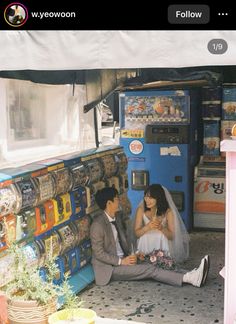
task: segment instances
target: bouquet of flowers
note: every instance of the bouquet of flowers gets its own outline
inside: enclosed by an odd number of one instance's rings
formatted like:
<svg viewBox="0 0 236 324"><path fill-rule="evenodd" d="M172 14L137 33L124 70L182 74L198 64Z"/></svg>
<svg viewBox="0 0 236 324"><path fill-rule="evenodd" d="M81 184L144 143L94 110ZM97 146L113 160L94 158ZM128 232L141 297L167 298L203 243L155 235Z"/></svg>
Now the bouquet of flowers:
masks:
<svg viewBox="0 0 236 324"><path fill-rule="evenodd" d="M174 270L176 269L176 265L175 261L171 258L167 252L160 249L156 250L153 250L150 254L145 256L145 257L147 260L149 262L156 265L156 266L166 270Z"/></svg>

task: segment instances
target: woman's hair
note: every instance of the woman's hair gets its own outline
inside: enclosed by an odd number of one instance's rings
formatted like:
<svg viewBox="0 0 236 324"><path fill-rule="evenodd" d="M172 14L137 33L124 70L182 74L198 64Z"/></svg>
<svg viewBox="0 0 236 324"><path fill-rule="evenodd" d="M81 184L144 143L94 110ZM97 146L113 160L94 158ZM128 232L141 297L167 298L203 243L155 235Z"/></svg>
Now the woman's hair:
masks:
<svg viewBox="0 0 236 324"><path fill-rule="evenodd" d="M112 187L105 187L104 189L98 190L95 196L95 200L98 206L103 210L107 209L106 208L107 202L108 200L113 201L115 197L118 197L118 192L116 188Z"/></svg>
<svg viewBox="0 0 236 324"><path fill-rule="evenodd" d="M157 209L157 215L161 215L165 213L169 207L168 201L167 201L164 189L162 187L160 184L151 184L144 192L144 196L146 195L156 199ZM144 198L144 211L150 210L147 206Z"/></svg>

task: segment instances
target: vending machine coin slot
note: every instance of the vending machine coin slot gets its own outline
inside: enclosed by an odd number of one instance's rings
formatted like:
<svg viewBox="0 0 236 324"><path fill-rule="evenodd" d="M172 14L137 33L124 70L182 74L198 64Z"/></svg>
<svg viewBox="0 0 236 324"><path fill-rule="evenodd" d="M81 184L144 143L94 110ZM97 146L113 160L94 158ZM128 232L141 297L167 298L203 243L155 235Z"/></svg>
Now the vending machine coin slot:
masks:
<svg viewBox="0 0 236 324"><path fill-rule="evenodd" d="M184 211L184 192L176 191L170 191L170 193L175 204L177 209L178 209L179 212Z"/></svg>
<svg viewBox="0 0 236 324"><path fill-rule="evenodd" d="M149 172L146 170L131 170L131 188L135 190L144 190L148 187L149 183Z"/></svg>

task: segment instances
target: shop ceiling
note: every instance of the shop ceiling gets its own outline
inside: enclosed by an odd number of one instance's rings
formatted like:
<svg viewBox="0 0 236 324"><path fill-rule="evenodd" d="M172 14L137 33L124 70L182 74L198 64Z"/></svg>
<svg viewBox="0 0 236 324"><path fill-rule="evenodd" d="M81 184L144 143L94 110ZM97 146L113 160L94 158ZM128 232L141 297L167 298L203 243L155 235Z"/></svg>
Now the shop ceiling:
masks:
<svg viewBox="0 0 236 324"><path fill-rule="evenodd" d="M0 77L12 79L27 80L37 83L52 84L56 85L67 84L83 84L86 86L87 98L87 103L84 107L84 113L93 108L103 100L116 91L125 90L130 90L174 87L183 86L198 86L218 84L222 82L236 82L236 66L207 66L209 67L175 68L166 68L120 69L104 69L82 70L59 70L55 71L29 70L7 71L0 71Z"/></svg>

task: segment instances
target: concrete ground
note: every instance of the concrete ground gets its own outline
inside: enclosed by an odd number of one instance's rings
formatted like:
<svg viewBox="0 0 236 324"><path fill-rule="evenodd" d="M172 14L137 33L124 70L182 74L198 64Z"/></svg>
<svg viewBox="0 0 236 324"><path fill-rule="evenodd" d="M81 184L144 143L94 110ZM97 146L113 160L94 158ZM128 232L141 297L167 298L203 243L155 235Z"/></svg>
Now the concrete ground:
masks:
<svg viewBox="0 0 236 324"><path fill-rule="evenodd" d="M199 265L201 259L205 254L209 254L211 263L208 279L205 286L201 288L197 288L190 285L185 285L182 287L175 287L149 280L132 282L130 281L122 281L112 282L107 286L101 287L91 284L87 289L80 293L80 297L84 302L83 306L93 309L99 317L118 319L155 324L174 323L200 324L223 323L224 287L224 279L218 274L224 264L224 256L225 234L222 232L202 232L192 232L190 235L190 257L181 267L190 270Z"/></svg>

